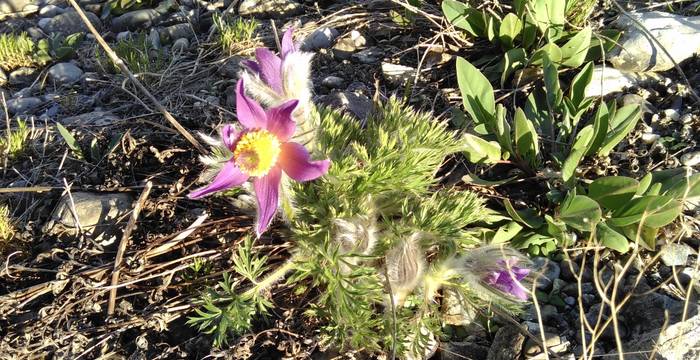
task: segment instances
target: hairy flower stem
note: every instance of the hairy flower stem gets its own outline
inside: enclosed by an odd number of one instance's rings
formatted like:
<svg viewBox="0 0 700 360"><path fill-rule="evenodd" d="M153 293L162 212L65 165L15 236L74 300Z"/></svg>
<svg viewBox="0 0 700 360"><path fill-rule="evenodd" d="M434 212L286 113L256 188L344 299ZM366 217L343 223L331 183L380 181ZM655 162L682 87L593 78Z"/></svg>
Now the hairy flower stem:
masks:
<svg viewBox="0 0 700 360"><path fill-rule="evenodd" d="M242 296L244 298L251 298L256 296L260 292L268 288L280 280L291 270L296 266L296 262L301 260L298 256L294 256L284 264L263 278L263 280L259 282L256 282L254 286L246 291Z"/></svg>

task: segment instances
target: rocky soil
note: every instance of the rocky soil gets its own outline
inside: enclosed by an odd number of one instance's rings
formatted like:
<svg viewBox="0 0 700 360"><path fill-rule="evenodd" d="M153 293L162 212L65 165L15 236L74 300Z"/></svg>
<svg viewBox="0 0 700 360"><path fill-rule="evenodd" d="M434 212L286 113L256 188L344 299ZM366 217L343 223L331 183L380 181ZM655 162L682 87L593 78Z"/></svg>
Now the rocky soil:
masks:
<svg viewBox="0 0 700 360"><path fill-rule="evenodd" d="M105 54L69 2L59 0L8 0L0 2L0 34L25 32L36 41L60 34L86 33L73 58L0 72L0 86L8 127L17 127L17 117L29 123L31 143L24 155L1 165L0 199L10 205L18 229L14 240L0 249L0 358L102 358L155 359L178 358L330 358L336 354L318 344L318 324L305 323L299 313L308 295L287 294L275 300L277 311L253 326L256 331L222 349L212 348L210 338L185 324L192 302L205 286L215 284L231 265L232 250L253 222L240 197L190 201L184 195L197 184L200 167L194 147L170 126L157 106L108 62ZM147 44L150 69L131 69L163 107L190 133L213 134L218 125L231 120L239 62L252 54L248 48L229 55L213 41L213 15L223 13L260 21L256 33L260 43L275 48L275 34L293 25L304 49L315 52L313 74L316 103L342 107L362 120L372 110L372 98L403 97L413 106L445 119L460 102L454 72L454 56L478 59L485 45L464 40L440 18L439 1L429 1L409 25L398 22L392 14L406 11L401 1L190 0L170 1L111 15L103 0L78 0L90 21L111 46L142 33ZM519 319L487 321L458 307L450 308L434 359L546 359L542 338L551 357L578 358L589 354L617 356L616 336L625 344L625 359L697 359L700 355L700 319L697 296L685 292L698 282L699 212L697 207L688 209L683 222L661 237L662 252L634 260L604 252L600 258L576 249L551 259L535 258L543 276L537 281L538 302L525 308ZM700 59L687 49L700 49L699 22L690 6L677 6L678 17L652 18L657 30L669 26L676 32L672 40L686 51L680 65L688 84L671 63L650 63L648 58L633 58L644 49L613 57L609 65L597 69L589 93L615 99L621 104L644 103L644 120L613 155L605 173L637 176L658 169L700 165L700 110L688 87L700 92ZM114 311L108 314L112 272L120 243L126 246ZM276 234L263 237L259 244L273 259L286 257L286 247ZM607 305L614 288L618 300L631 295L613 318ZM473 189L497 195L527 198L520 189ZM143 208L131 234L123 235L135 204ZM193 258L206 259L210 271L201 277L191 266ZM58 122L74 133L75 142L69 145L55 127ZM607 25L618 16L613 11L596 15ZM459 158L456 179L468 169ZM347 353L345 357L364 357L363 353Z"/></svg>

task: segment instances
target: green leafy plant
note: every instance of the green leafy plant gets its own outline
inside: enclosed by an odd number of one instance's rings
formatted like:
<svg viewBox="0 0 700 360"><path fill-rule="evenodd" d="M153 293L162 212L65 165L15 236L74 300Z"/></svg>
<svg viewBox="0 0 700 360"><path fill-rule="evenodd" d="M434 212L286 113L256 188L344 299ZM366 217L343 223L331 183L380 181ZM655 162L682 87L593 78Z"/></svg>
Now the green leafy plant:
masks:
<svg viewBox="0 0 700 360"><path fill-rule="evenodd" d="M637 105L628 105L618 109L614 100L607 104L601 102L592 119L584 126L580 126L581 119L590 111L594 99L585 96L585 89L592 77L592 63L588 63L573 79L566 94L561 90L557 66L544 56L544 86L531 92L522 108L516 106L511 116L504 106L495 102L493 89L487 78L474 66L462 58L458 58L456 66L458 82L463 99L464 108L474 122L473 134L466 134L464 140L467 145L465 154L470 161L477 163L494 163L509 159L528 174L534 174L543 159L560 167L563 181L570 185L574 185L576 168L585 156L607 156L627 135L635 126L641 117L641 108Z"/></svg>
<svg viewBox="0 0 700 360"><path fill-rule="evenodd" d="M122 134L115 134L105 148L102 147L97 137L93 137L86 152L81 146L69 130L65 128L62 124L56 122L56 127L60 135L63 139L76 158L82 160L88 160L93 163L96 164L115 150L121 141Z"/></svg>
<svg viewBox="0 0 700 360"><path fill-rule="evenodd" d="M48 39L43 39L38 42L37 58L44 62L48 62L53 60L60 61L69 59L75 57L77 49L84 38L84 33L76 33L66 36L59 34L51 34Z"/></svg>
<svg viewBox="0 0 700 360"><path fill-rule="evenodd" d="M542 217L532 209L515 210L507 199L504 206L513 220L503 226L510 229L508 240L512 239L512 245L517 248L526 249L533 255L547 255L559 246L571 245L575 239L592 237L598 244L623 253L628 251L631 242L649 250L655 250L658 230L676 220L681 213L685 203L698 201L700 197L700 174L691 174L688 169L676 168L647 174L641 181L622 176L609 176L596 179L588 187L588 195L578 195L576 190L570 191L559 206L555 216L546 215Z"/></svg>
<svg viewBox="0 0 700 360"><path fill-rule="evenodd" d="M475 37L482 38L502 47L505 51L503 58L485 71L491 77L500 75L501 83L505 82L515 70L531 66L542 66L545 55L554 63L560 66L576 68L588 61L597 59L603 51L610 51L620 33L612 31L604 31L594 36L591 27L585 27L580 30L567 28L567 13L571 16L579 17L581 13L588 11L593 7L589 4L576 5L577 1L553 0L524 0L514 1L510 12L500 14L493 11L479 10L466 3L454 0L444 0L441 5L445 16L452 25ZM489 61L496 59L483 59Z"/></svg>
<svg viewBox="0 0 700 360"><path fill-rule="evenodd" d="M9 242L12 238L15 232L15 228L10 216L10 212L9 207L5 204L1 204L0 207L0 253L4 247L5 243Z"/></svg>
<svg viewBox="0 0 700 360"><path fill-rule="evenodd" d="M26 33L14 34L11 33L7 34L0 34L0 68L10 71L20 67L31 67L44 64L47 60L41 57L36 56L37 47L32 39Z"/></svg>
<svg viewBox="0 0 700 360"><path fill-rule="evenodd" d="M256 39L255 32L259 24L257 21L253 20L240 18L231 19L215 14L212 19L218 35L217 40L218 46L229 56L241 53L255 47Z"/></svg>

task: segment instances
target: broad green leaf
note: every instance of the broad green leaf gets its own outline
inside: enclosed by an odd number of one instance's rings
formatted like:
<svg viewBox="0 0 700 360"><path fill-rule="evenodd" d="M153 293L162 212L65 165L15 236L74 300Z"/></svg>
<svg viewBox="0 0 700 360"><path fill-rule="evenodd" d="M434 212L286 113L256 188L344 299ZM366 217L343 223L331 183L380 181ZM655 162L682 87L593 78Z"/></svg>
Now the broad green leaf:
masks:
<svg viewBox="0 0 700 360"><path fill-rule="evenodd" d="M472 117L475 122L483 124L487 124L493 120L495 116L495 100L492 86L484 75L475 67L463 58L458 57L456 63L457 78L465 109Z"/></svg>
<svg viewBox="0 0 700 360"><path fill-rule="evenodd" d="M581 66L585 60L590 45L592 30L590 27L586 27L580 31L561 47L562 57L562 64L569 67L575 68Z"/></svg>
<svg viewBox="0 0 700 360"><path fill-rule="evenodd" d="M562 59L562 54L561 50L557 44L553 43L548 43L536 51L532 56L530 63L534 65L544 66L545 60L544 58L547 57L552 62L556 64L560 63Z"/></svg>
<svg viewBox="0 0 700 360"><path fill-rule="evenodd" d="M536 163L537 157L539 150L538 135L532 122L526 118L525 114L521 108L517 108L514 117L514 126L516 150L520 157L527 160L533 167Z"/></svg>
<svg viewBox="0 0 700 360"><path fill-rule="evenodd" d="M458 28L465 30L475 37L481 37L485 36L485 27L484 16L481 11L477 10L462 2L454 0L442 0L442 9L445 16L452 25Z"/></svg>
<svg viewBox="0 0 700 360"><path fill-rule="evenodd" d="M525 14L523 27L521 39L521 46L526 49L530 49L536 42L538 33L538 29L533 18L529 12Z"/></svg>
<svg viewBox="0 0 700 360"><path fill-rule="evenodd" d="M553 115L549 110L546 100L546 96L542 88L537 88L528 95L524 110L527 118L533 121L536 128L540 129L542 136L552 141L554 140L554 132L555 126L553 122Z"/></svg>
<svg viewBox="0 0 700 360"><path fill-rule="evenodd" d="M491 242L493 244L497 244L504 243L510 240L518 234L523 228L521 225L514 221L512 221L500 227L496 232Z"/></svg>
<svg viewBox="0 0 700 360"><path fill-rule="evenodd" d="M560 86L558 75L558 70L555 64L551 62L549 56L545 55L543 65L545 87L548 106L552 109L557 109L561 103L563 96Z"/></svg>
<svg viewBox="0 0 700 360"><path fill-rule="evenodd" d="M570 201L566 201L562 206L559 213L559 219L569 226L580 231L592 231L601 219L602 215L602 212L597 202L589 197L582 195L574 195Z"/></svg>
<svg viewBox="0 0 700 360"><path fill-rule="evenodd" d="M626 205L632 198L635 194L639 185L638 181L632 178L621 176L606 176L597 179L590 184L588 195L597 201L605 207L614 210L619 209Z"/></svg>
<svg viewBox="0 0 700 360"><path fill-rule="evenodd" d="M585 90L588 85L591 81L593 72L593 63L589 62L573 79L569 91L569 97L574 106L578 109L582 108L583 103L585 98Z"/></svg>
<svg viewBox="0 0 700 360"><path fill-rule="evenodd" d="M500 20L494 16L489 15L489 14L484 12L484 16L485 16L484 20L486 24L486 37L490 42L494 42L498 37L498 33L500 25Z"/></svg>
<svg viewBox="0 0 700 360"><path fill-rule="evenodd" d="M565 20L565 0L535 0L530 3L535 24L543 34L545 34L550 41L554 41L561 37L564 28Z"/></svg>
<svg viewBox="0 0 700 360"><path fill-rule="evenodd" d="M60 134L66 143L69 148L73 151L78 158L82 158L83 156L82 151L78 143L71 133L60 123L56 123L56 126Z"/></svg>
<svg viewBox="0 0 700 360"><path fill-rule="evenodd" d="M615 111L614 115L610 120L610 129L598 152L598 155L603 157L608 156L611 150L621 142L634 127L635 127L641 116L641 107L635 103L631 105L627 105Z"/></svg>
<svg viewBox="0 0 700 360"><path fill-rule="evenodd" d="M527 61L527 54L523 48L516 48L508 50L505 54L501 62L501 73L501 86L505 86L504 85L510 75L516 70L524 67Z"/></svg>
<svg viewBox="0 0 700 360"><path fill-rule="evenodd" d="M518 178L518 175L514 176L504 179L491 181L482 179L473 174L467 174L462 177L462 181L469 184L486 187L493 187L503 185L508 183Z"/></svg>
<svg viewBox="0 0 700 360"><path fill-rule="evenodd" d="M463 138L464 142L464 152L468 160L473 163L494 163L501 160L501 148L497 142L493 141L487 141L477 136L470 134L465 134Z"/></svg>
<svg viewBox="0 0 700 360"><path fill-rule="evenodd" d="M607 226L604 222L600 222L597 226L596 233L597 238L600 243L605 246L609 248L617 251L621 253L626 253L629 249L629 242L627 238L623 235Z"/></svg>
<svg viewBox="0 0 700 360"><path fill-rule="evenodd" d="M600 102L600 104L595 114L593 127L594 131L593 137L586 151L587 156L591 155L597 152L604 141L608 133L609 115L607 106L604 102Z"/></svg>
<svg viewBox="0 0 700 360"><path fill-rule="evenodd" d="M663 184L662 190L665 192L675 185L679 181L687 176L685 168L679 167L680 168L669 169L651 172L644 176L640 182L640 187L636 194L640 196L645 194L652 184Z"/></svg>
<svg viewBox="0 0 700 360"><path fill-rule="evenodd" d="M512 13L508 13L502 20L500 25L499 32L499 38L504 47L508 49L512 48L514 39L519 35L522 30L523 26L521 21L516 14Z"/></svg>
<svg viewBox="0 0 700 360"><path fill-rule="evenodd" d="M626 237L632 241L637 242L643 247L648 250L654 251L656 247L656 238L658 234L659 228L655 228L644 226L639 227L639 224L635 224L619 228L624 233Z"/></svg>
<svg viewBox="0 0 700 360"><path fill-rule="evenodd" d="M682 204L670 196L666 196L650 195L631 199L627 205L618 210L613 212L613 217L608 220L609 224L620 227L627 226L642 222L644 226L655 228L659 228L669 224L679 216L682 210Z"/></svg>
<svg viewBox="0 0 700 360"><path fill-rule="evenodd" d="M700 204L700 174L696 173L696 174L684 176L668 189L664 193L664 195L671 196L681 202L685 208L697 208Z"/></svg>
<svg viewBox="0 0 700 360"><path fill-rule="evenodd" d="M583 157L589 144L593 137L594 130L592 125L588 125L580 130L572 146L571 150L562 167L562 178L567 184L572 184L575 174L576 168Z"/></svg>
<svg viewBox="0 0 700 360"><path fill-rule="evenodd" d="M530 228L537 229L543 225L543 220L537 215L535 211L529 208L522 210L516 210L508 199L504 199L504 205L506 210L513 220L525 225Z"/></svg>
<svg viewBox="0 0 700 360"><path fill-rule="evenodd" d="M511 130L510 125L506 119L506 110L504 106L499 103L496 107L496 115L494 121L493 127L493 131L498 141L505 153L513 153L513 146L511 136ZM507 155L502 158L507 158Z"/></svg>

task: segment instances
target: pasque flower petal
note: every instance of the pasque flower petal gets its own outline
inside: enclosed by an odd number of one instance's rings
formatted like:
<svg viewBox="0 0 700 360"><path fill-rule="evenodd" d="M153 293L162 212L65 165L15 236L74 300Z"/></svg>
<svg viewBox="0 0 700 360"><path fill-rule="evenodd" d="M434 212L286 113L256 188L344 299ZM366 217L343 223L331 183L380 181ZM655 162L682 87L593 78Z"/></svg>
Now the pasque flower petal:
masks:
<svg viewBox="0 0 700 360"><path fill-rule="evenodd" d="M283 60L289 53L294 52L297 50L293 41L293 28L288 28L290 29L286 30L283 36L281 43L281 56Z"/></svg>
<svg viewBox="0 0 700 360"><path fill-rule="evenodd" d="M242 125L248 129L265 129L267 126L267 118L264 109L256 102L247 97L245 93L244 83L242 79L237 82L236 107L236 111L238 120Z"/></svg>
<svg viewBox="0 0 700 360"><path fill-rule="evenodd" d="M244 66L246 67L252 72L256 74L259 74L260 72L260 68L258 63L252 60L242 60L240 63Z"/></svg>
<svg viewBox="0 0 700 360"><path fill-rule="evenodd" d="M233 151L234 146L236 142L240 136L241 132L237 130L233 125L228 124L223 127L222 132L222 140L224 144L229 150Z"/></svg>
<svg viewBox="0 0 700 360"><path fill-rule="evenodd" d="M278 106L270 108L266 111L268 121L267 130L269 131L278 137L280 141L287 141L294 133L296 129L296 124L292 118L292 114L297 106L299 101L295 99L286 102Z"/></svg>
<svg viewBox="0 0 700 360"><path fill-rule="evenodd" d="M258 64L260 77L274 90L279 93L283 91L281 70L282 66L282 59L266 48L258 48L256 51L256 57Z"/></svg>
<svg viewBox="0 0 700 360"><path fill-rule="evenodd" d="M243 184L249 177L249 176L241 172L235 164L231 161L227 161L211 183L188 194L189 199L198 199L216 192L234 187Z"/></svg>
<svg viewBox="0 0 700 360"><path fill-rule="evenodd" d="M258 209L256 225L256 232L258 237L266 231L274 216L278 208L279 192L282 170L278 167L273 167L268 174L262 177L256 178L253 182L258 204Z"/></svg>
<svg viewBox="0 0 700 360"><path fill-rule="evenodd" d="M310 181L320 177L326 173L330 165L330 160L311 161L309 152L301 144L294 142L287 142L281 145L281 151L278 163L284 172L293 179L300 182Z"/></svg>

